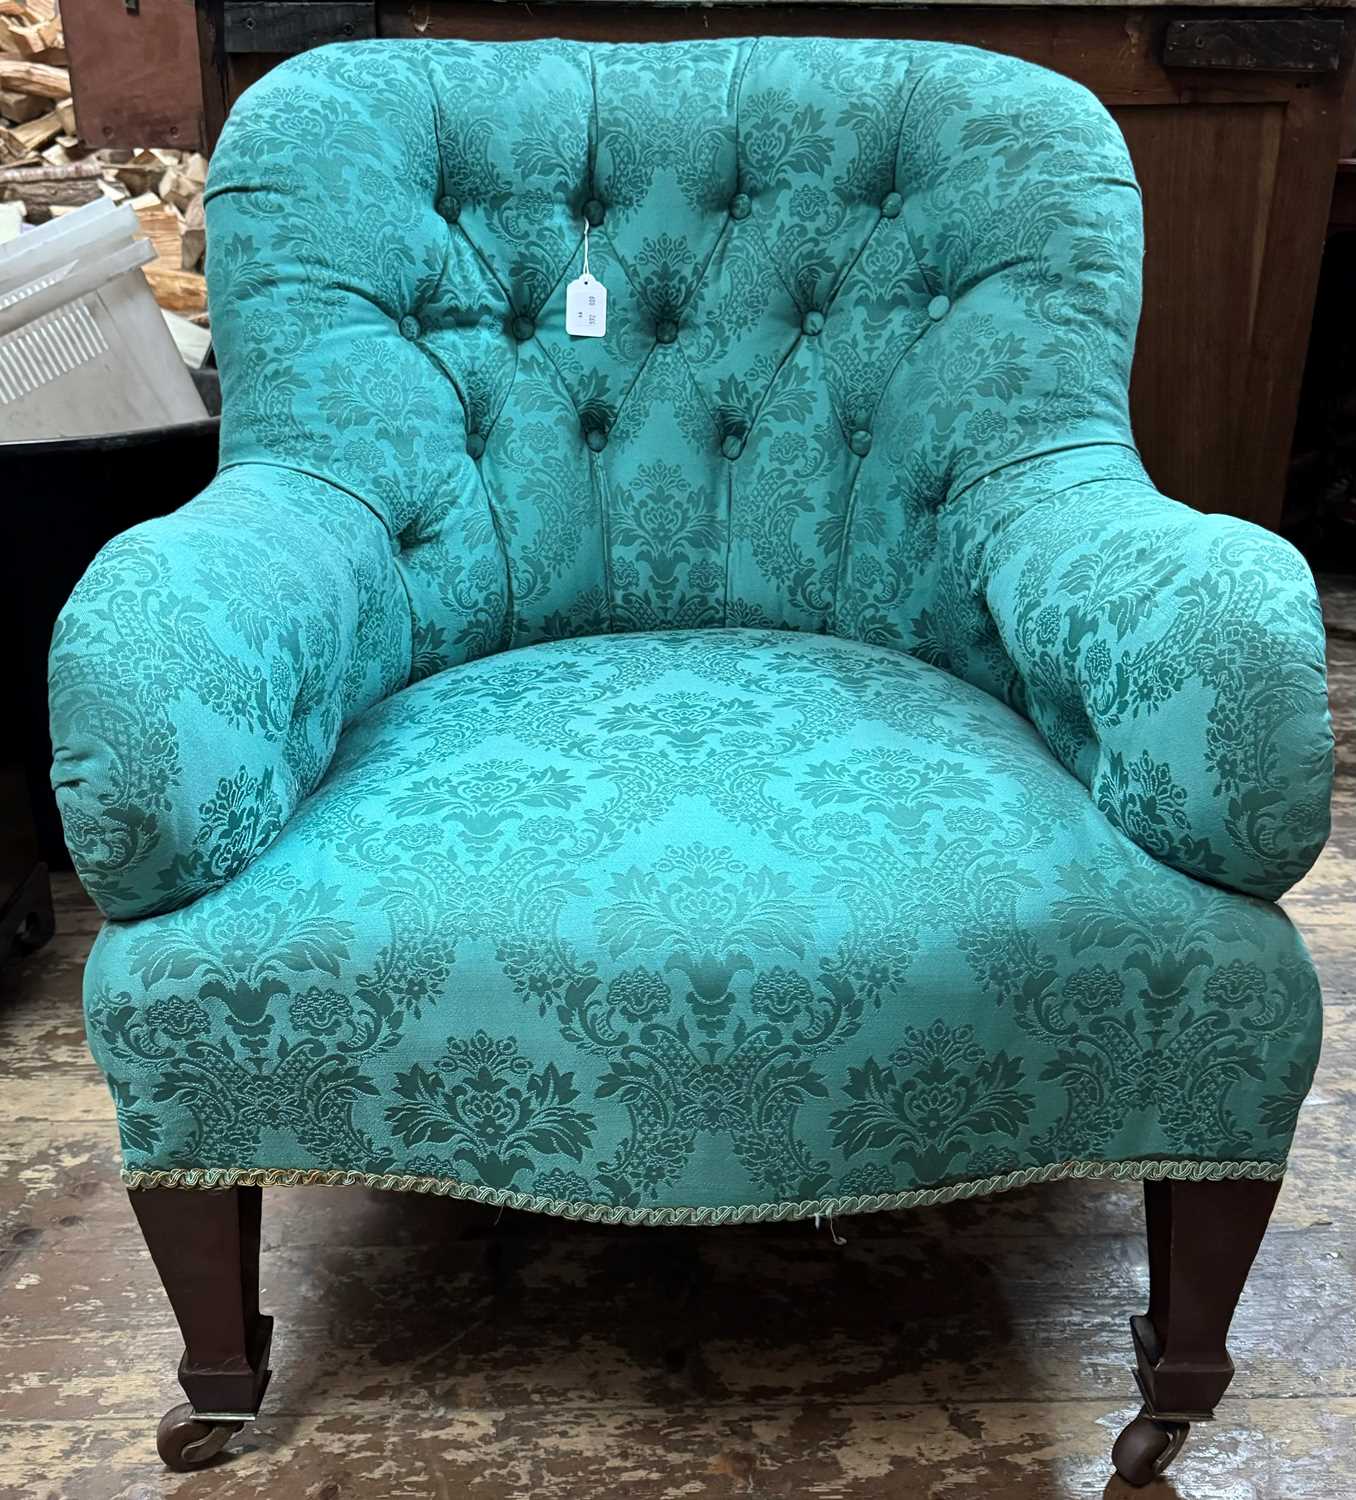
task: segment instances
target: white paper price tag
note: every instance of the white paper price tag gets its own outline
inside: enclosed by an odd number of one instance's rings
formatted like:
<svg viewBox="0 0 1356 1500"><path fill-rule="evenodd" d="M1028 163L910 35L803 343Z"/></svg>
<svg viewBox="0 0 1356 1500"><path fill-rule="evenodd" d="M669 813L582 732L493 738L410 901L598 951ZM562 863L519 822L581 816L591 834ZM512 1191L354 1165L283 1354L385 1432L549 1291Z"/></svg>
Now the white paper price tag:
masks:
<svg viewBox="0 0 1356 1500"><path fill-rule="evenodd" d="M569 334L582 337L600 337L605 334L606 324L607 293L602 284L586 272L568 284L566 292L566 326Z"/></svg>

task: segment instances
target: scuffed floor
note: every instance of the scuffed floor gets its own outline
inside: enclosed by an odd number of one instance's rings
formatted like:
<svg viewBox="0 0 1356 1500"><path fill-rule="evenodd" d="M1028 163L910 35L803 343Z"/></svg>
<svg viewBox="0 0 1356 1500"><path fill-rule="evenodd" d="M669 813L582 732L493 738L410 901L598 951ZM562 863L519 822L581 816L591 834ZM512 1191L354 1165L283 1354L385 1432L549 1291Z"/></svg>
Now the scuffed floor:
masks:
<svg viewBox="0 0 1356 1500"><path fill-rule="evenodd" d="M139 1500L180 1494L205 1500L465 1497L469 1500L649 1500L747 1496L813 1500L1035 1500L1134 1495L1109 1473L1109 1446L1135 1408L1127 1317L1144 1306L1147 1279L1137 1190L1066 1183L927 1212L837 1221L838 1236L805 1224L713 1231L600 1229L435 1200L326 1188L265 1192L263 1306L277 1317L273 1381L262 1418L211 1471L175 1477L158 1466L154 1423L177 1400L178 1334L118 1182L111 1103L83 1047L78 977L97 919L70 878L58 882L58 938L23 967L7 970L0 998L0 1496L7 1500ZM1197 1427L1156 1500L1356 1500L1356 814L1356 590L1326 590L1341 766L1334 838L1318 867L1284 903L1307 937L1323 976L1329 1023L1323 1065L1303 1117L1289 1176L1230 1338L1239 1373L1214 1425Z"/></svg>

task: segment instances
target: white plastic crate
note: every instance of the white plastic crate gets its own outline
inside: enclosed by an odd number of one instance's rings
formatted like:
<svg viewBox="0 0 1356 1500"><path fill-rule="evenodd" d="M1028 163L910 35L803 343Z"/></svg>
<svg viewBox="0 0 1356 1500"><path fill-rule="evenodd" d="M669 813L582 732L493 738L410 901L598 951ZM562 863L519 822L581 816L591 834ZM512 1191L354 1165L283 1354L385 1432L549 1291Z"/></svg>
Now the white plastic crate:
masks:
<svg viewBox="0 0 1356 1500"><path fill-rule="evenodd" d="M167 425L202 419L207 413L139 267L155 255L149 242L133 238L139 224L132 209L100 199L0 247L0 441L92 435Z"/></svg>

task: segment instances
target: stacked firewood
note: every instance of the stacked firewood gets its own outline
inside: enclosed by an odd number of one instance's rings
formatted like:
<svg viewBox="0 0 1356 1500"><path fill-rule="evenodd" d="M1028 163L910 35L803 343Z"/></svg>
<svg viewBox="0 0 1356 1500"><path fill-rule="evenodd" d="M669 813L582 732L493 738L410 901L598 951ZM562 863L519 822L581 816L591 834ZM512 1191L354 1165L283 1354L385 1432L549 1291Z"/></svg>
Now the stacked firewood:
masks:
<svg viewBox="0 0 1356 1500"><path fill-rule="evenodd" d="M0 0L0 243L20 233L22 224L37 225L101 196L130 203L158 257L143 268L159 304L166 309L201 321L205 319L204 240L202 195L207 163L200 154L166 149L93 149L78 137L57 0Z"/></svg>

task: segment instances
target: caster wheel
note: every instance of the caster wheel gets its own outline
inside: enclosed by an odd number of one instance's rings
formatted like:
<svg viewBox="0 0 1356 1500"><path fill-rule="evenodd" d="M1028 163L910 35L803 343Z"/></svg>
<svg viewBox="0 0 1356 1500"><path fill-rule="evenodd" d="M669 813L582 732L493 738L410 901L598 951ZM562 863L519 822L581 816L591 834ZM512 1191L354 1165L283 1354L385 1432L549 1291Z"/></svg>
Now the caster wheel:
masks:
<svg viewBox="0 0 1356 1500"><path fill-rule="evenodd" d="M1130 1485L1141 1488L1163 1473L1180 1451L1190 1430L1190 1423L1156 1420L1144 1410L1123 1429L1113 1446L1112 1459L1116 1472Z"/></svg>
<svg viewBox="0 0 1356 1500"><path fill-rule="evenodd" d="M156 1446L162 1462L173 1472L186 1472L203 1467L221 1452L231 1437L241 1429L243 1422L214 1422L196 1419L191 1404L182 1403L168 1410L157 1427Z"/></svg>

